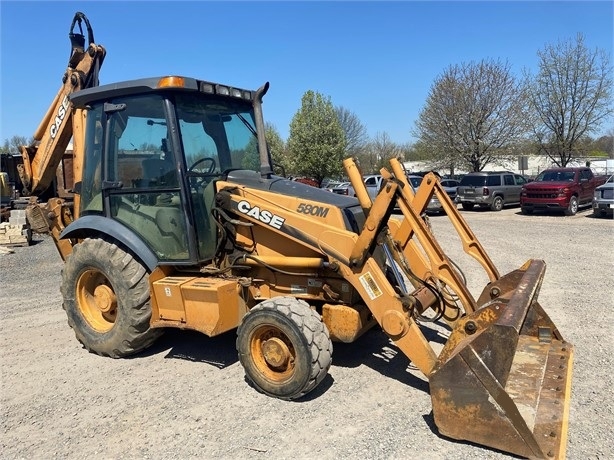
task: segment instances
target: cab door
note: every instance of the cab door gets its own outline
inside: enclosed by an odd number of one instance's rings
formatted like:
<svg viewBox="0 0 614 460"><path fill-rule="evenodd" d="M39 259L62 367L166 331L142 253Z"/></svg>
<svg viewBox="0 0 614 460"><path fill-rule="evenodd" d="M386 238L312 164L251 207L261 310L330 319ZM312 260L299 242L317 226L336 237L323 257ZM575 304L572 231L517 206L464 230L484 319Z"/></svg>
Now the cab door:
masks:
<svg viewBox="0 0 614 460"><path fill-rule="evenodd" d="M592 187L592 180L593 176L591 171L586 169L580 171L579 176L580 200L579 200L581 204L587 203L592 201L594 191Z"/></svg>
<svg viewBox="0 0 614 460"><path fill-rule="evenodd" d="M178 172L181 166L168 129L164 99L159 95L150 95L122 98L105 105L107 114L105 146L106 154L104 167L105 177L102 188L108 215L130 229L150 247L160 261L183 261L191 259L186 219L187 215Z"/></svg>

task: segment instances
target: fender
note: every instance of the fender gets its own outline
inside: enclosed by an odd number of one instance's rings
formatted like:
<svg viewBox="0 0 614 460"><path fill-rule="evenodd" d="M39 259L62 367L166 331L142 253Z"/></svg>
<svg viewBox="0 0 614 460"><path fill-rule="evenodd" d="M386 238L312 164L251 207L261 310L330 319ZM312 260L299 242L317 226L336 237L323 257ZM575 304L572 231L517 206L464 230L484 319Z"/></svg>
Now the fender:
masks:
<svg viewBox="0 0 614 460"><path fill-rule="evenodd" d="M143 262L151 273L158 265L158 260L156 256L153 252L132 230L118 222L103 216L93 215L81 217L67 226L60 235L60 239L73 238L86 238L92 234L101 233L111 237L124 245L138 258Z"/></svg>

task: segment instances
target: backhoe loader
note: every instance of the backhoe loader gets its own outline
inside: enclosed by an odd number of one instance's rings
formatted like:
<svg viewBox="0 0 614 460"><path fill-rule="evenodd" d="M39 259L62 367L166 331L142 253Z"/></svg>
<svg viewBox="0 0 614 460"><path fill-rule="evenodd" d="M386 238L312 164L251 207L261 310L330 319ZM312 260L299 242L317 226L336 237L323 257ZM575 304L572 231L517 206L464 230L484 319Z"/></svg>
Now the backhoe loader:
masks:
<svg viewBox="0 0 614 460"><path fill-rule="evenodd" d="M23 148L22 182L33 197L46 189L69 139L73 139L74 201L57 198L28 207L30 225L52 235L64 264L61 277L63 307L78 340L91 352L118 359L149 347L168 328L191 329L213 337L234 330L239 359L251 384L261 393L287 400L299 399L320 384L331 366L333 342L353 342L371 327L379 327L429 380L435 424L442 435L487 446L522 457L546 459L565 457L570 396L573 345L567 343L537 300L546 264L534 258L509 274L501 275L434 175L429 173L414 192L399 161L393 159L381 171L383 186L373 201L366 191L358 164L350 158L343 162L357 197L337 195L275 175L266 142L262 106L269 84L252 91L184 76L161 76L98 86L98 73L106 49L95 43L87 17L77 12L71 27L72 52L61 88L35 135L33 144ZM479 263L490 280L477 298L469 292L459 267L447 257L423 216L431 196L437 196L468 254ZM437 321L448 331L445 345L437 354L423 330L426 321ZM87 25L89 42L73 29Z"/></svg>

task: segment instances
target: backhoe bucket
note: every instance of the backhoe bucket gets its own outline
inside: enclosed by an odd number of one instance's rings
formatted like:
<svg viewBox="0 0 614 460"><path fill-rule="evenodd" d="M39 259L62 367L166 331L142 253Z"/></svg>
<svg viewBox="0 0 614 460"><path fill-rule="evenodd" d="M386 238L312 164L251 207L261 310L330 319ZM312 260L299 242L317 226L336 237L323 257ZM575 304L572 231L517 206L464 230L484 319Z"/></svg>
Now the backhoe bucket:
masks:
<svg viewBox="0 0 614 460"><path fill-rule="evenodd" d="M489 284L478 301L478 309L457 322L429 378L435 422L441 434L456 439L470 441L527 458L556 459L565 458L571 385L573 346L565 342L552 322L537 301L538 294L545 270L545 262L533 259L519 269Z"/></svg>

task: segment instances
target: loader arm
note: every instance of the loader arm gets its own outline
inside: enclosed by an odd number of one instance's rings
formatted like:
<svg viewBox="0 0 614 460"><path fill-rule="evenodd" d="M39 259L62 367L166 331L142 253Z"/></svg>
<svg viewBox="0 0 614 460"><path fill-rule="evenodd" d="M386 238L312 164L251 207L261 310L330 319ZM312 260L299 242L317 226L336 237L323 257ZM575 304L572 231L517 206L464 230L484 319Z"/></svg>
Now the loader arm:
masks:
<svg viewBox="0 0 614 460"><path fill-rule="evenodd" d="M68 65L62 79L62 85L52 102L34 134L32 144L20 147L24 165L19 166L19 174L26 195L38 195L45 191L53 181L58 166L74 133L73 126L73 112L69 97L72 92L98 85L98 73L104 59L106 52L104 48L94 42L94 36L89 21L83 13L77 12L72 22L69 34L71 42L71 50ZM79 148L75 148L75 164L80 165L82 161ZM88 47L85 49L85 37L83 33L83 22L87 28ZM75 26L79 27L79 33L75 32Z"/></svg>
<svg viewBox="0 0 614 460"><path fill-rule="evenodd" d="M464 313L451 322L452 331L434 366L426 374L429 379L435 422L441 433L456 439L467 440L530 458L565 458L571 389L573 346L566 342L537 300L545 271L545 262L531 259L517 270L502 277L475 236L434 176L429 173L414 196L398 160L391 159L392 174L382 169L381 174L387 181L372 204L367 199L359 200L373 222L367 224L358 239L364 243L354 248L353 253L366 255L365 248L371 245L377 231L387 231L383 223L375 224L390 208L389 188L397 189L397 203L405 217L393 233L393 242L385 239L391 251L397 250L395 261L402 260L400 266L406 273L413 272L421 279L433 278L456 295ZM421 216L434 192L438 197L461 240L464 251L481 264L490 280L477 301L472 297ZM381 327L413 362L418 341L410 340L410 348L401 339L413 332L413 321L406 315L401 316L386 304ZM364 184L353 175L353 186L359 188ZM354 168L352 160L346 160L346 171ZM448 320L449 305L441 316ZM399 182L404 186L390 185L392 181ZM358 262L371 260L363 256Z"/></svg>
<svg viewBox="0 0 614 460"><path fill-rule="evenodd" d="M373 202L368 196L352 159L345 161L345 166L367 218L359 234L297 212L295 207L281 204L276 194L223 182L217 184L228 195L228 211L257 225L264 224L281 238L298 243L321 256L320 262L314 257L310 267L321 266L335 271L351 284L385 333L429 380L435 422L441 433L452 438L466 440L530 458L564 458L568 424L573 346L566 342L537 300L545 269L544 261L530 260L517 270L501 277L487 253L433 175L427 176L415 195L407 182L404 171L396 160L391 160L392 172L381 170L385 182ZM459 271L446 255L423 217L428 201L436 193L460 237L464 251L481 264L490 281L478 298L472 297ZM426 321L443 319L450 330L443 349L438 354L427 338L424 328ZM390 218L395 207L401 210L404 220ZM385 254L385 264L375 253ZM296 260L295 266L305 265L303 261ZM290 257L285 263L294 264Z"/></svg>

